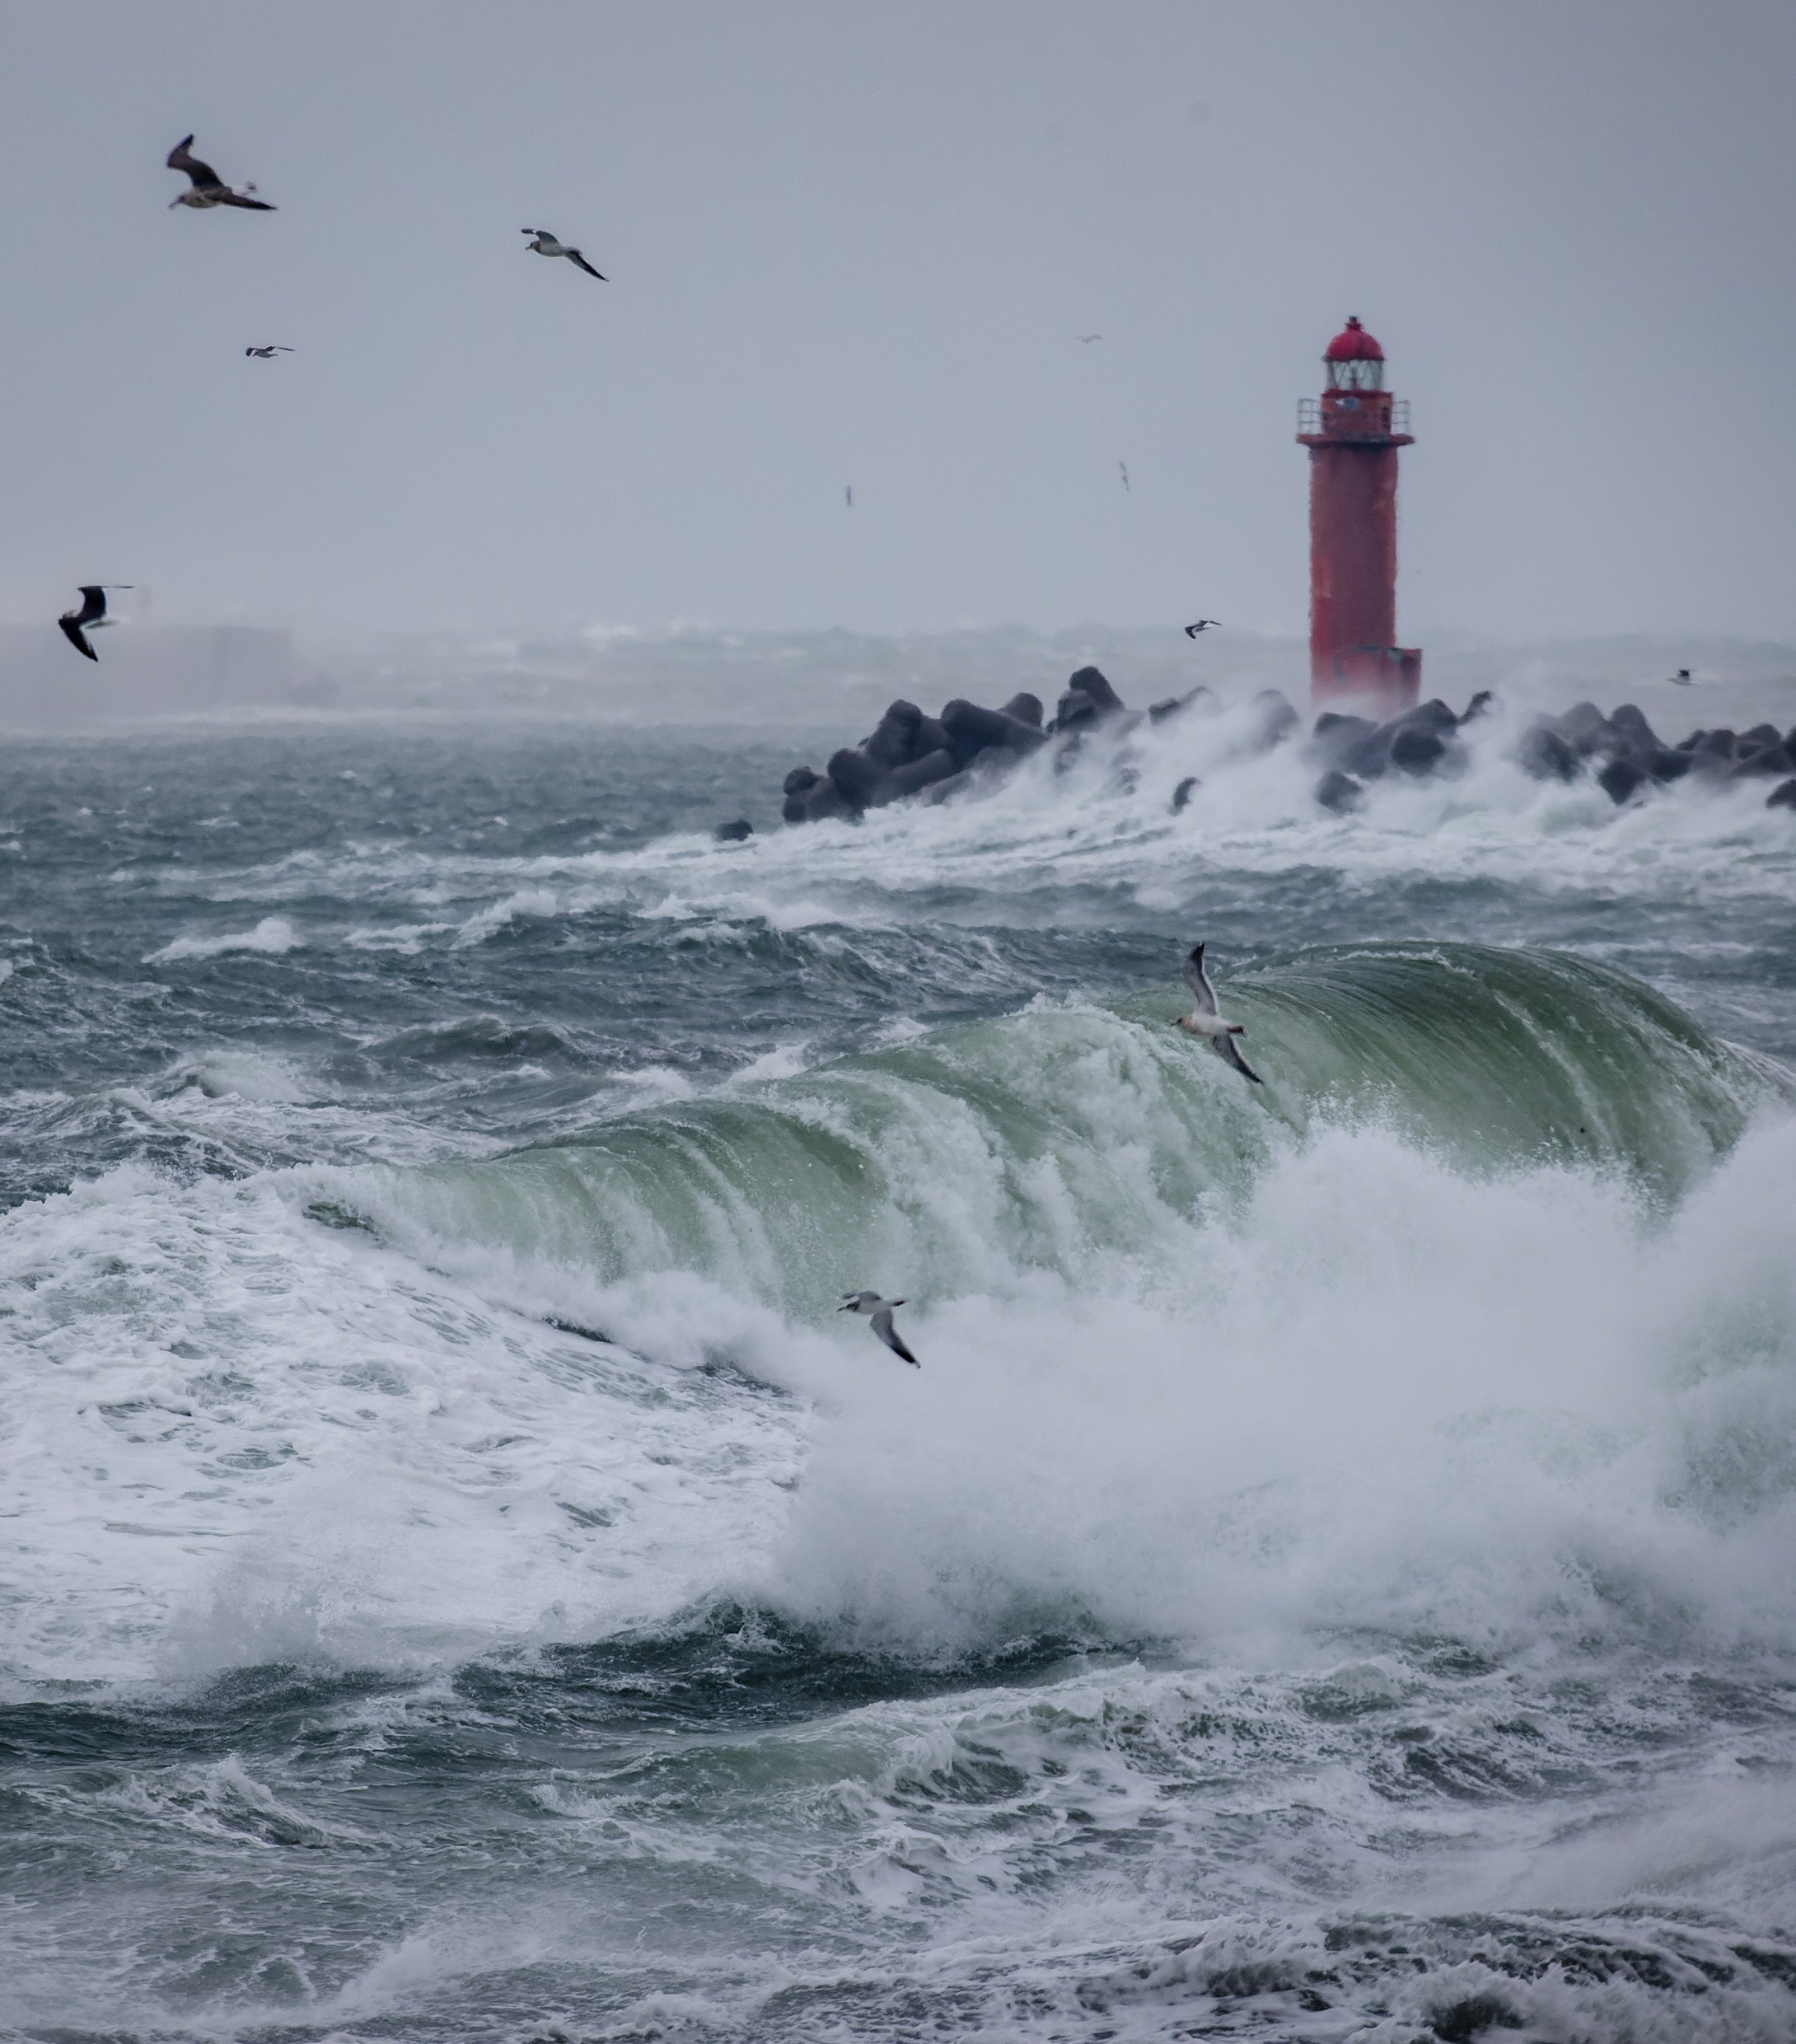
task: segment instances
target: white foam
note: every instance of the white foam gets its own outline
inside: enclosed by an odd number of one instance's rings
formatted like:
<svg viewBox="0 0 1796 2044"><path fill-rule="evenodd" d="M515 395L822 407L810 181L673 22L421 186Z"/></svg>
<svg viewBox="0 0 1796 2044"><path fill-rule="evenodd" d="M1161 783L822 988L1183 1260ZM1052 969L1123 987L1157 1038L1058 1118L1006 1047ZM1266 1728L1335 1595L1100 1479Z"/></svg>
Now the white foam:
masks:
<svg viewBox="0 0 1796 2044"><path fill-rule="evenodd" d="M461 926L456 938L456 948L481 944L519 917L547 918L556 914L559 905L556 896L546 888L527 888L517 891L470 916Z"/></svg>
<svg viewBox="0 0 1796 2044"><path fill-rule="evenodd" d="M709 1379L670 1373L501 1307L381 1249L366 1235L304 1218L302 1174L178 1188L147 1171L129 1168L6 1217L0 1244L11 1389L0 1424L15 1532L3 1583L11 1673L124 1678L314 1653L400 1664L547 1631L574 1638L666 1614L714 1583L719 1550L761 1546L791 1471L800 1417L768 1402L730 1410Z"/></svg>
<svg viewBox="0 0 1796 2044"><path fill-rule="evenodd" d="M1514 1644L1560 1628L1586 1636L1796 1644L1796 1606L1780 1557L1795 1527L1796 1298L1796 1223L1782 1190L1796 1171L1796 1125L1755 1131L1669 1218L1602 1173L1554 1167L1469 1173L1383 1128L1329 1128L1275 1142L1246 1190L1183 1212L1139 1183L1129 1210L1135 1250L1095 1242L1089 1222L1106 1180L1071 1189L1053 1156L997 1165L970 1120L917 1149L893 1122L888 1207L877 1230L799 1245L835 1289L867 1281L908 1298L905 1329L924 1368L904 1371L862 1327L819 1309L814 1326L772 1304L800 1285L781 1247L734 1212L677 1247L646 1215L554 1204L571 1154L447 1176L314 1175L333 1197L362 1200L390 1239L451 1279L418 1279L421 1311L459 1321L480 1296L597 1327L676 1368L721 1356L815 1406L808 1462L791 1508L763 1522L768 1545L722 1538L685 1588L737 1593L907 1651L935 1652L1043 1625L1301 1652L1319 1628L1439 1631ZM1110 1168L1152 1180L1161 1113L1090 1065L1080 1080L1059 1059L1042 1080L1081 1093ZM459 1303L429 1306L439 1281Z"/></svg>
<svg viewBox="0 0 1796 2044"><path fill-rule="evenodd" d="M1312 792L1321 769L1296 739L1255 757L1244 751L1255 711L1242 704L1216 718L1189 717L1091 742L1060 771L1045 751L975 800L895 804L862 820L783 828L731 847L685 832L629 848L519 858L421 848L414 840L296 854L238 874L170 873L162 884L205 889L213 899L278 902L330 896L347 905L406 904L455 913L457 944L479 944L519 916L576 916L614 906L657 920L762 922L779 929L908 927L917 896L944 889L1002 900L1006 920L1029 917L1032 900L1058 905L1064 889L1111 888L1153 910L1181 906L1224 875L1251 878L1315 868L1372 890L1398 878L1495 880L1544 891L1686 905L1756 901L1796 910L1796 835L1787 812L1767 811L1762 781L1711 789L1683 780L1618 809L1593 781L1538 783L1522 774L1511 755L1524 718L1519 705L1469 726L1466 771L1417 781L1395 773L1371 785L1362 812L1339 817L1319 809ZM1171 810L1174 788L1192 774L1202 783L1180 814Z"/></svg>
<svg viewBox="0 0 1796 2044"><path fill-rule="evenodd" d="M278 956L300 947L303 941L288 919L274 914L263 919L251 930L206 937L180 937L145 958L145 963L170 962L189 958L205 958L232 952L246 952Z"/></svg>
<svg viewBox="0 0 1796 2044"><path fill-rule="evenodd" d="M800 1039L781 1044L750 1060L732 1075L731 1083L737 1085L790 1078L806 1069L813 1060L809 1039Z"/></svg>
<svg viewBox="0 0 1796 2044"><path fill-rule="evenodd" d="M428 923L354 928L346 932L342 940L348 948L370 952L392 952L405 955L418 955L429 938L445 933L456 927L446 923Z"/></svg>
<svg viewBox="0 0 1796 2044"><path fill-rule="evenodd" d="M297 1103L308 1097L309 1089L292 1061L264 1052L241 1048L219 1048L178 1068L171 1078L172 1086L195 1086L208 1100L236 1099L251 1102Z"/></svg>
<svg viewBox="0 0 1796 2044"><path fill-rule="evenodd" d="M1537 1170L1473 1181L1376 1130L1328 1134L1274 1164L1237 1224L1198 1231L1162 1284L1095 1265L1081 1283L1019 1272L1008 1295L929 1302L924 1272L876 1275L912 1288L906 1331L924 1370L894 1372L867 1340L841 1337L840 1368L789 1374L822 1402L824 1419L787 1538L759 1582L762 1595L821 1620L913 1643L987 1637L1073 1612L1108 1635L1297 1637L1335 1624L1524 1640L1542 1625L1796 1644L1796 1605L1778 1556L1796 1530L1796 1461L1778 1447L1796 1424L1796 1225L1774 1189L1796 1172L1796 1130L1752 1137L1681 1215L1660 1227L1621 1187L1579 1172Z"/></svg>
<svg viewBox="0 0 1796 2044"><path fill-rule="evenodd" d="M1107 1083L1087 1049L1079 1069L1093 1134L1144 1180L1142 1257L1097 1246L1037 1158L1038 1237L986 1227L974 1153L959 1183L897 1176L892 1204L978 1230L954 1286L932 1292L901 1219L859 1242L879 1279L924 1278L904 1318L923 1370L905 1370L856 1321L776 1311L753 1262L597 1279L591 1238L555 1259L507 1253L492 1221L522 1198L515 1174L404 1174L460 1190L465 1232L414 1227L414 1254L306 1215L316 1200L381 1201L399 1173L306 1170L187 1186L130 1168L0 1221L9 1543L0 1574L12 1682L200 1677L219 1667L296 1658L424 1671L496 1649L678 1625L693 1602L727 1595L916 1661L1047 1633L1185 1640L1184 1666L1113 1656L1075 1672L778 1721L720 1719L696 1737L638 1724L521 1748L498 1793L537 1812L529 1852L504 1864L505 1906L428 1855L316 1757L173 1759L30 1788L74 1822L119 1822L153 1854L305 1847L357 1895L372 1853L405 1851L391 1942L309 2004L314 2022L410 2021L550 1959L575 1992L647 1931L643 1979L704 1984L724 2031L794 1981L944 1997L995 2034L1160 2037L1231 2008L1272 2021L1278 1984L1330 1972L1337 2035L1422 2035L1449 2000L1492 1990L1543 2035L1774 2036L1780 2010L1738 1967L1685 2007L1630 1979L1486 1963L1505 1925L1527 1953L1587 1932L1531 1911L1595 1911L1587 1948L1617 1937L1656 1966L1658 1926L1785 1923L1796 1841L1780 1779L1786 1731L1681 1696L1691 1667L1766 1667L1795 1649L1796 1123L1758 1128L1669 1214L1598 1173L1539 1167L1471 1174L1382 1128L1331 1128L1272 1144L1242 1196L1190 1213L1152 1194L1153 1096ZM442 1720L447 1686L329 1707L340 1755ZM1428 1963L1332 1957L1325 1932L1363 1918ZM1492 1666L1431 1674L1429 1641L1490 1649ZM783 1913L765 1950L741 1943L744 1897ZM1401 1772L1413 1751L1448 1785L1415 1794ZM545 1326L548 1314L629 1342L641 1354ZM163 2013L142 1964L118 1992ZM677 1897L677 1952L654 1942Z"/></svg>

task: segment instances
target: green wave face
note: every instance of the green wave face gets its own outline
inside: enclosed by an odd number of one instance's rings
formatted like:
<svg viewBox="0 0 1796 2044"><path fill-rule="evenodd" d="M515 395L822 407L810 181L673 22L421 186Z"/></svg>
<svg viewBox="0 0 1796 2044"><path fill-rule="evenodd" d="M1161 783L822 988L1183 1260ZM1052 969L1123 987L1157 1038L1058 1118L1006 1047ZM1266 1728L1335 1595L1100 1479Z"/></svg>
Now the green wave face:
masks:
<svg viewBox="0 0 1796 2044"><path fill-rule="evenodd" d="M1189 1252L1191 1224L1236 1210L1270 1161L1323 1125L1382 1124L1471 1172L1569 1162L1625 1176L1647 1197L1673 1200L1733 1143L1757 1106L1794 1097L1789 1074L1709 1038L1677 1008L1626 975L1567 957L1462 945L1392 944L1307 951L1228 979L1220 994L1265 1083L1254 1088L1172 1022L1187 1004L1182 985L1107 1007L1033 1007L784 1078L620 1116L585 1137L472 1164L355 1174L352 1199L384 1231L480 1244L524 1261L554 1261L606 1284L667 1271L688 1271L797 1319L816 1321L858 1273L938 1298L980 1289L1008 1291L1035 1270L1076 1280L1097 1259L1134 1264L1147 1285L1170 1254Z"/></svg>
<svg viewBox="0 0 1796 2044"><path fill-rule="evenodd" d="M1630 975L1567 954L1448 943L1389 943L1304 951L1235 980L1229 1004L1246 1021L1261 1061L1294 1080L1299 1118L1374 1114L1465 1165L1508 1167L1524 1162L1577 1161L1622 1172L1653 1190L1672 1197L1736 1140L1756 1107L1792 1095L1789 1075L1768 1060L1718 1042L1671 1003Z"/></svg>

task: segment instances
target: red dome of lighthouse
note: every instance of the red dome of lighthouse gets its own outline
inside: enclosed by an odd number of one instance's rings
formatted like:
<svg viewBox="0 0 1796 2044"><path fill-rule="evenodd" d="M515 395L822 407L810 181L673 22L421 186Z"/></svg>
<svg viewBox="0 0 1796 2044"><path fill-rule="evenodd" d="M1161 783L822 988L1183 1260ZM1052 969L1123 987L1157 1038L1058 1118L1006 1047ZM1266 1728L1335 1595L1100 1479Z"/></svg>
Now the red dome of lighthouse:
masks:
<svg viewBox="0 0 1796 2044"><path fill-rule="evenodd" d="M1344 330L1332 339L1325 350L1324 360L1330 362L1366 360L1382 362L1385 358L1382 349L1373 336L1364 330L1357 317L1349 317Z"/></svg>

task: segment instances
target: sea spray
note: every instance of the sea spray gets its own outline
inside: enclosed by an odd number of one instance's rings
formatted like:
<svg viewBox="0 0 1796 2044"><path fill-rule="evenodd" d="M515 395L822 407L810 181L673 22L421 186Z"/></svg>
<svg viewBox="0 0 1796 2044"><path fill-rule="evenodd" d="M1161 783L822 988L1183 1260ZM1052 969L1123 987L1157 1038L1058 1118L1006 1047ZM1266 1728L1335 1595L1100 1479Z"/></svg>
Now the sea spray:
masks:
<svg viewBox="0 0 1796 2044"><path fill-rule="evenodd" d="M1789 1815L1795 1349L1786 941L1796 863L1761 815L1673 789L1650 816L1526 783L1481 738L1451 786L1381 788L1359 818L1323 819L1276 755L1215 773L1176 817L1154 763L1100 756L966 807L715 845L789 747L508 728L465 737L325 726L15 748L5 762L20 912L1 935L10 1063L0 1291L7 1510L0 1775L18 1904L0 1925L0 2028L74 2038L868 2037L933 2035L1781 2040L1796 2029ZM1201 934L1267 1086L1253 1089L1176 1031L1178 957ZM905 1293L915 1373L832 1306L857 1283Z"/></svg>
<svg viewBox="0 0 1796 2044"><path fill-rule="evenodd" d="M476 1162L348 1176L334 1195L396 1241L544 1261L611 1285L657 1272L685 1271L814 1321L865 1264L886 1283L938 1301L982 1289L1001 1296L1018 1273L1041 1269L1101 1286L1113 1264L1158 1275L1203 1253L1186 1234L1191 1223L1247 1198L1256 1177L1315 1127L1383 1121L1468 1168L1566 1160L1675 1195L1735 1139L1754 1107L1792 1097L1778 1069L1710 1040L1672 1006L1623 975L1580 961L1471 947L1410 944L1337 947L1236 975L1228 990L1268 1076L1263 1102L1221 1064L1167 1026L1179 995L1143 994L1117 1008L1038 1002L1009 1017L961 1025L790 1076L610 1118L585 1134Z"/></svg>

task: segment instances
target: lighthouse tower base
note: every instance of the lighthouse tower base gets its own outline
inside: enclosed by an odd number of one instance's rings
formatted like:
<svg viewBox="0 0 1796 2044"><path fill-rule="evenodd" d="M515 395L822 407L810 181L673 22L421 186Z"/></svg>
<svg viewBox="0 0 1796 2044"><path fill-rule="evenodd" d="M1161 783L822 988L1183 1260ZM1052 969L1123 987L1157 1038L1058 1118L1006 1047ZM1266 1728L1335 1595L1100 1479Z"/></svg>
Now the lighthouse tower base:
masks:
<svg viewBox="0 0 1796 2044"><path fill-rule="evenodd" d="M1344 699L1354 698L1385 718L1415 705L1419 699L1422 655L1420 649L1368 645L1341 649L1324 654L1312 652L1312 704L1321 709L1344 708Z"/></svg>

